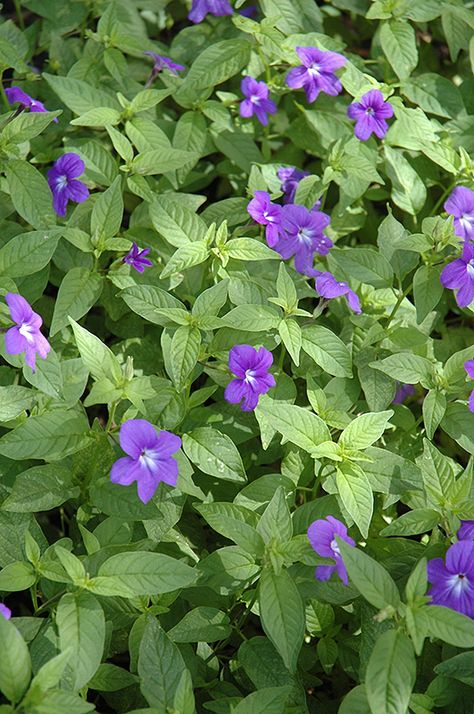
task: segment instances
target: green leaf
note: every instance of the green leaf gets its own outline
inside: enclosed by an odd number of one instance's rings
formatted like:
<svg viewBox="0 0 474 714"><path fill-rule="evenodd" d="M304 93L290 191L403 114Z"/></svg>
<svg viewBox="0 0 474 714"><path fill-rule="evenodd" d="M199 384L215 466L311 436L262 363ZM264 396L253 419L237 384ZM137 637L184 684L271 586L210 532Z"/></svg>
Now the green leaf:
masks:
<svg viewBox="0 0 474 714"><path fill-rule="evenodd" d="M474 647L474 621L470 618L447 607L435 605L430 605L427 620L427 628L430 636L435 637L455 647L466 648L470 649Z"/></svg>
<svg viewBox="0 0 474 714"><path fill-rule="evenodd" d="M330 330L321 326L313 326L302 330L302 346L304 351L326 372L337 377L352 377L351 355L347 347L341 339Z"/></svg>
<svg viewBox="0 0 474 714"><path fill-rule="evenodd" d="M380 535L384 536L399 535L404 536L421 534L431 530L436 527L441 520L441 514L434 510L426 508L419 508L408 512L402 515L381 531Z"/></svg>
<svg viewBox="0 0 474 714"><path fill-rule="evenodd" d="M288 318L281 321L278 327L278 330L283 343L288 351L295 365L299 365L301 347L302 345L302 331L298 323L294 319Z"/></svg>
<svg viewBox="0 0 474 714"><path fill-rule="evenodd" d="M285 309L288 311L292 310L297 307L298 299L296 289L292 278L290 277L283 261L280 262L278 275L276 283L277 291L279 299L285 303Z"/></svg>
<svg viewBox="0 0 474 714"><path fill-rule="evenodd" d="M212 137L217 148L223 155L227 157L239 168L249 174L253 164L263 163L264 159L257 145L250 135L241 131L236 130L230 131L224 130Z"/></svg>
<svg viewBox="0 0 474 714"><path fill-rule="evenodd" d="M389 630L381 635L376 642L368 663L365 682L367 697L372 712L379 714L400 714L407 711L410 698L416 679L416 662L412 644L408 638L399 630Z"/></svg>
<svg viewBox="0 0 474 714"><path fill-rule="evenodd" d="M160 626L155 618L147 616L144 633L140 645L138 663L138 672L140 679L140 687L143 694L150 706L155 707L161 712L172 711L175 697L181 684L183 673L187 670L184 661L178 648L170 639Z"/></svg>
<svg viewBox="0 0 474 714"><path fill-rule="evenodd" d="M385 257L372 248L366 248L361 246L357 248L335 249L331 250L331 257L349 278L355 279L371 285L376 288L391 287L393 276L393 269Z"/></svg>
<svg viewBox="0 0 474 714"><path fill-rule="evenodd" d="M408 161L400 150L394 149L385 144L384 148L387 174L392 183L392 198L395 204L405 211L414 216L418 214L425 204L427 194L424 182Z"/></svg>
<svg viewBox="0 0 474 714"><path fill-rule="evenodd" d="M77 118L71 121L70 124L74 126L84 126L101 127L117 125L120 121L120 112L114 108L108 107L98 107L89 110Z"/></svg>
<svg viewBox="0 0 474 714"><path fill-rule="evenodd" d="M417 384L419 381L423 386L427 386L431 383L433 376L433 364L426 358L410 353L404 352L391 355L379 361L373 362L369 365L374 369L380 370L394 379L407 384Z"/></svg>
<svg viewBox="0 0 474 714"><path fill-rule="evenodd" d="M132 173L144 176L151 175L162 174L179 168L184 164L198 159L199 157L193 153L171 148L160 148L142 152L135 156L130 165L130 169Z"/></svg>
<svg viewBox="0 0 474 714"><path fill-rule="evenodd" d="M164 279L170 276L184 271L192 267L200 264L207 260L210 255L210 250L207 241L202 240L181 246L168 261L165 267L161 272L160 279Z"/></svg>
<svg viewBox="0 0 474 714"><path fill-rule="evenodd" d="M392 20L383 23L380 32L380 42L384 53L399 79L403 80L407 79L418 63L418 53L416 45L416 36L413 28L409 23L396 20Z"/></svg>
<svg viewBox="0 0 474 714"><path fill-rule="evenodd" d="M183 448L188 458L204 472L216 478L236 482L245 482L247 478L239 451L228 435L209 427L200 427L187 434L183 434Z"/></svg>
<svg viewBox="0 0 474 714"><path fill-rule="evenodd" d="M72 649L72 655L66 667L63 679L63 683L67 689L78 690L85 686L97 670L101 661L104 649L105 637L105 617L101 606L94 596L89 593L83 591L78 593L65 593L57 606L56 619L61 650Z"/></svg>
<svg viewBox="0 0 474 714"><path fill-rule="evenodd" d="M92 86L89 82L69 76L59 76L43 73L42 77L44 78L65 105L75 113L81 115L91 110L96 110L97 107L107 107L115 109L121 109L113 93L102 89L98 89Z"/></svg>
<svg viewBox="0 0 474 714"><path fill-rule="evenodd" d="M137 285L126 288L120 292L120 296L130 308L134 312L142 317L149 322L163 326L170 324L170 320L160 312L163 309L174 309L185 310L185 306L176 298L163 289L150 285Z"/></svg>
<svg viewBox="0 0 474 714"><path fill-rule="evenodd" d="M43 459L53 461L57 461L81 449L86 445L86 441L89 431L89 426L85 416L73 411L58 410L53 412L46 412L40 415L31 417L0 439L0 454L14 460L31 459Z"/></svg>
<svg viewBox="0 0 474 714"><path fill-rule="evenodd" d="M471 415L466 406L457 402L452 402L447 405L446 413L441 423L442 429L462 447L470 454L474 454L474 420Z"/></svg>
<svg viewBox="0 0 474 714"><path fill-rule="evenodd" d="M16 418L26 410L30 410L35 401L35 395L33 390L20 386L13 385L9 386L0 386L0 421L6 422Z"/></svg>
<svg viewBox="0 0 474 714"><path fill-rule="evenodd" d="M226 243L221 252L231 258L243 261L276 260L280 260L280 256L273 250L263 243L251 238L235 238Z"/></svg>
<svg viewBox="0 0 474 714"><path fill-rule="evenodd" d="M297 446L310 453L320 444L331 439L329 430L323 420L313 413L301 407L292 405L285 402L279 402L264 395L260 398L257 413L261 414L268 422L272 428L281 433L284 438Z"/></svg>
<svg viewBox="0 0 474 714"><path fill-rule="evenodd" d="M446 411L447 403L445 394L437 390L430 390L424 399L422 408L425 427L428 438L432 439L436 430L440 424Z"/></svg>
<svg viewBox="0 0 474 714"><path fill-rule="evenodd" d="M120 553L109 558L99 568L98 577L93 579L90 590L98 594L126 597L128 598L170 592L192 585L196 578L195 570L183 562L169 556L160 553L144 552L138 552Z"/></svg>
<svg viewBox="0 0 474 714"><path fill-rule="evenodd" d="M447 677L451 677L468 685L474 688L474 652L463 652L449 659L439 663L434 669L436 673Z"/></svg>
<svg viewBox="0 0 474 714"><path fill-rule="evenodd" d="M205 118L197 111L189 111L181 115L177 122L173 138L173 145L177 148L188 151L198 157L205 152L207 133L207 126ZM197 161L197 159L189 162L176 171L176 176L179 184L183 183Z"/></svg>
<svg viewBox="0 0 474 714"><path fill-rule="evenodd" d="M69 318L77 320L84 316L95 305L101 294L103 286L103 278L96 273L82 267L75 267L68 271L62 281L56 299L50 331L51 337L69 324Z"/></svg>
<svg viewBox="0 0 474 714"><path fill-rule="evenodd" d="M157 197L155 201L150 204L149 212L154 227L163 237L169 243L174 246L178 247L186 245L193 241L202 240L206 234L207 226L204 220L182 201L173 200L164 195Z"/></svg>
<svg viewBox="0 0 474 714"><path fill-rule="evenodd" d="M279 486L261 517L256 529L262 536L265 543L269 543L273 539L282 544L287 543L291 540L293 533L293 528L290 513L286 499L284 487Z"/></svg>
<svg viewBox="0 0 474 714"><path fill-rule="evenodd" d="M179 623L170 629L167 634L173 642L180 643L203 642L214 642L220 640L224 640L231 632L230 621L228 616L224 612L212 607L199 606L191 610L181 619Z"/></svg>
<svg viewBox="0 0 474 714"><path fill-rule="evenodd" d="M118 176L106 191L100 194L92 209L91 224L92 236L95 237L99 245L107 239L115 236L120 230L124 208L122 194L122 178Z"/></svg>
<svg viewBox="0 0 474 714"><path fill-rule="evenodd" d="M110 349L102 343L100 339L88 331L69 317L69 322L73 329L78 349L81 357L85 365L95 379L102 379L107 378L116 384L122 381L122 372L117 359Z"/></svg>
<svg viewBox="0 0 474 714"><path fill-rule="evenodd" d="M31 564L26 562L18 561L6 565L0 572L0 590L8 592L18 592L24 590L26 590L36 582L36 576L34 570Z"/></svg>
<svg viewBox="0 0 474 714"><path fill-rule="evenodd" d="M264 541L256 529L258 519L253 511L233 503L221 502L195 505L196 510L200 513L210 526L214 530L227 538L231 539L247 552L254 556L262 556L264 549Z"/></svg>
<svg viewBox="0 0 474 714"><path fill-rule="evenodd" d="M427 316L438 304L443 294L443 287L440 280L440 270L436 267L423 265L419 267L415 274L413 281L413 291L417 316L417 324L421 324Z"/></svg>
<svg viewBox="0 0 474 714"><path fill-rule="evenodd" d="M102 692L113 692L122 690L133 685L138 682L138 678L127 670L112 664L106 663L102 663L88 684L88 688Z"/></svg>
<svg viewBox="0 0 474 714"><path fill-rule="evenodd" d="M449 47L451 59L454 63L461 49L467 49L473 33L474 25L474 12L466 7L445 3L442 7L441 21L443 30Z"/></svg>
<svg viewBox="0 0 474 714"><path fill-rule="evenodd" d="M373 511L373 497L370 482L364 472L359 468L354 465L348 464L343 464L336 471L336 482L339 496L345 508L354 520L364 538L368 537L368 532L372 517Z"/></svg>
<svg viewBox="0 0 474 714"><path fill-rule="evenodd" d="M239 39L230 39L218 42L209 46L198 55L181 86L174 95L175 100L180 104L186 107L192 106L194 102L200 98L207 98L213 87L224 82L231 77L237 74L247 65L250 55L250 44L246 41Z"/></svg>
<svg viewBox="0 0 474 714"><path fill-rule="evenodd" d="M60 505L71 498L76 498L79 494L79 486L72 486L72 475L69 469L59 464L50 464L43 466L35 466L17 475L16 475L11 494L3 501L2 510L19 513L30 513L50 510Z"/></svg>
<svg viewBox="0 0 474 714"><path fill-rule="evenodd" d="M236 307L228 312L222 319L223 325L239 330L246 330L252 332L262 332L278 328L280 317L277 311L270 307L263 305L243 304Z"/></svg>
<svg viewBox="0 0 474 714"><path fill-rule="evenodd" d="M343 540L338 538L340 550L351 581L367 601L375 607L381 609L390 606L397 608L400 601L399 593L395 583L389 574L382 565L360 549L352 547Z"/></svg>
<svg viewBox="0 0 474 714"><path fill-rule="evenodd" d="M241 700L233 710L233 714L262 714L263 711L266 714L283 714L285 710L285 705L291 692L291 687L287 686L281 687L273 687L263 688L251 693Z"/></svg>
<svg viewBox="0 0 474 714"><path fill-rule="evenodd" d="M363 414L355 418L344 430L339 438L339 445L348 449L366 449L380 439L387 427L390 419L393 415L393 410Z"/></svg>
<svg viewBox="0 0 474 714"><path fill-rule="evenodd" d="M186 326L182 326L176 330L171 341L170 352L170 363L169 368L171 372L170 376L175 384L177 391L181 390L184 386L189 378L197 363L201 342L201 336L200 332L196 327Z"/></svg>
<svg viewBox="0 0 474 714"><path fill-rule="evenodd" d="M2 655L0 658L0 691L5 695L8 700L14 704L21 700L28 686L31 676L31 661L28 648L20 633L13 623L7 620L3 617L0 617L0 644Z"/></svg>
<svg viewBox="0 0 474 714"><path fill-rule="evenodd" d="M320 8L312 3L310 0L262 0L261 4L266 18L277 18L275 26L286 34L290 34L302 32L304 33L308 32L308 27L312 28L315 32L322 31L322 23L323 17Z"/></svg>
<svg viewBox="0 0 474 714"><path fill-rule="evenodd" d="M447 118L454 118L464 109L464 105L460 91L452 81L444 76L433 73L424 73L403 84L401 91L412 103L420 107L426 112Z"/></svg>
<svg viewBox="0 0 474 714"><path fill-rule="evenodd" d="M12 238L0 249L0 273L12 278L27 276L44 268L49 262L56 249L62 230L54 228L47 230L42 230L23 233Z"/></svg>
<svg viewBox="0 0 474 714"><path fill-rule="evenodd" d="M31 164L22 160L10 160L5 169L11 199L16 210L24 220L35 228L40 229L46 228L56 223L56 217L52 205L52 195L46 180L40 172Z"/></svg>
<svg viewBox="0 0 474 714"><path fill-rule="evenodd" d="M289 672L296 672L298 656L303 642L305 627L305 619L303 603L297 588L287 571L283 569L279 574L269 570L264 570L260 579L258 589L259 609L262 626L266 634L281 656Z"/></svg>

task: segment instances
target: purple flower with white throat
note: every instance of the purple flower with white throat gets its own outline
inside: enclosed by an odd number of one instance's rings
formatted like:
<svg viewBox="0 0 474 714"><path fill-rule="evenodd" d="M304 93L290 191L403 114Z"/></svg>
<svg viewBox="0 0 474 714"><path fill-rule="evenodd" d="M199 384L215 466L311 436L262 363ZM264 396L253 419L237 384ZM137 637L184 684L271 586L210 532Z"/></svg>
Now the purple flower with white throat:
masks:
<svg viewBox="0 0 474 714"><path fill-rule="evenodd" d="M4 617L5 619L9 620L11 617L11 610L5 604L1 603L0 604L0 615Z"/></svg>
<svg viewBox="0 0 474 714"><path fill-rule="evenodd" d="M465 370L470 378L474 380L474 359L465 362L464 365ZM474 388L470 395L469 401L468 405L471 412L474 412Z"/></svg>
<svg viewBox="0 0 474 714"><path fill-rule="evenodd" d="M388 125L385 119L393 117L393 108L391 104L385 101L382 92L374 88L362 96L360 102L354 102L349 106L347 111L348 117L356 121L355 130L355 136L362 141L366 141L374 133L378 138L382 139L388 131Z"/></svg>
<svg viewBox="0 0 474 714"><path fill-rule="evenodd" d="M459 307L467 307L474 299L474 244L465 243L461 257L446 265L441 274L440 279L443 287L450 289L457 289L456 300Z"/></svg>
<svg viewBox="0 0 474 714"><path fill-rule="evenodd" d="M432 586L428 592L431 597L431 604L445 606L474 619L474 542L469 540L460 540L449 547L444 560L440 557L429 561L427 567L428 580Z"/></svg>
<svg viewBox="0 0 474 714"><path fill-rule="evenodd" d="M89 196L89 190L85 184L77 178L85 172L85 164L78 154L70 152L65 154L59 158L48 172L48 183L53 195L53 207L58 216L65 217L67 206L69 200L79 203L85 202Z"/></svg>
<svg viewBox="0 0 474 714"><path fill-rule="evenodd" d="M313 267L314 254L326 255L334 244L323 232L330 222L329 215L316 210L310 211L302 205L287 204L282 208L279 239L274 248L281 256L285 260L293 256L295 257L295 269L302 274L312 277L320 274Z"/></svg>
<svg viewBox="0 0 474 714"><path fill-rule="evenodd" d="M176 76L179 71L183 71L185 68L183 65L176 63L169 58L150 51L144 51L144 54L150 56L154 60L154 64L152 72L154 76L155 76L164 70L168 70L172 74Z"/></svg>
<svg viewBox="0 0 474 714"><path fill-rule="evenodd" d="M324 519L320 519L313 522L309 527L307 532L308 538L312 547L318 555L324 558L330 558L335 561L335 565L322 565L316 567L315 576L319 581L328 581L335 571L345 585L349 583L347 571L342 558L336 538L336 535L353 547L356 545L354 540L348 535L347 528L341 521L329 515Z"/></svg>
<svg viewBox="0 0 474 714"><path fill-rule="evenodd" d="M470 540L474 541L474 520L462 520L460 527L457 533L458 540Z"/></svg>
<svg viewBox="0 0 474 714"><path fill-rule="evenodd" d="M455 188L444 204L444 208L446 212L454 217L454 222L455 234L467 241L474 241L474 191L466 187L461 186Z"/></svg>
<svg viewBox="0 0 474 714"><path fill-rule="evenodd" d="M195 24L202 22L206 15L209 14L216 16L224 16L233 14L233 10L228 0L193 0L191 10L188 15L188 19Z"/></svg>
<svg viewBox="0 0 474 714"><path fill-rule="evenodd" d="M36 368L36 355L43 359L46 358L50 350L50 346L45 337L41 334L40 329L42 325L42 319L40 315L33 311L28 302L21 295L13 293L7 293L5 299L10 311L11 318L16 324L7 331L5 335L5 349L7 354L14 355L25 353L25 362L34 372Z"/></svg>
<svg viewBox="0 0 474 714"><path fill-rule="evenodd" d="M316 289L320 296L330 300L341 296L346 296L350 309L357 314L361 314L362 312L358 295L351 289L347 282L341 281L337 281L335 277L329 272L321 272L316 278Z"/></svg>
<svg viewBox="0 0 474 714"><path fill-rule="evenodd" d="M152 261L144 257L149 254L150 250L149 248L141 250L135 242L127 255L123 257L123 262L129 265L139 272L143 273L146 267L150 267L153 265Z"/></svg>
<svg viewBox="0 0 474 714"><path fill-rule="evenodd" d="M127 486L136 481L138 496L143 503L150 501L162 481L171 486L176 486L178 474L178 463L172 456L181 446L181 439L174 434L167 431L158 432L151 423L143 419L131 419L122 424L120 431L120 446L127 456L119 459L112 466L110 477L113 483Z"/></svg>
<svg viewBox="0 0 474 714"><path fill-rule="evenodd" d="M300 170L295 167L290 166L278 169L277 175L281 182L281 189L284 193L283 202L288 204L293 203L298 185L302 178L310 175L309 172Z"/></svg>
<svg viewBox="0 0 474 714"><path fill-rule="evenodd" d="M235 345L229 352L229 369L237 377L226 386L224 397L229 403L236 404L243 402L241 406L242 411L253 411L257 406L260 395L267 393L276 384L273 375L268 372L273 362L273 354L263 347L256 350L253 346L245 345Z"/></svg>
<svg viewBox="0 0 474 714"><path fill-rule="evenodd" d="M17 86L13 86L5 89L5 93L10 104L19 103L24 108L29 110L34 113L46 113L48 112L43 103L29 95ZM54 122L58 122L58 118L54 118Z"/></svg>
<svg viewBox="0 0 474 714"><path fill-rule="evenodd" d="M251 217L259 224L266 226L265 236L268 244L271 248L276 244L279 238L279 228L280 224L282 207L271 202L270 195L265 191L256 190L254 194L254 198L248 203L247 210Z"/></svg>
<svg viewBox="0 0 474 714"><path fill-rule="evenodd" d="M346 64L347 60L344 56L336 52L326 51L313 47L296 47L296 52L303 64L293 69L287 74L286 83L291 88L304 88L308 102L311 103L315 101L321 91L332 96L338 95L343 89L340 81L334 72Z"/></svg>
<svg viewBox="0 0 474 714"><path fill-rule="evenodd" d="M240 102L240 115L245 118L249 118L255 115L259 122L264 126L268 125L268 114L274 114L278 111L275 102L269 99L269 89L267 85L264 81L259 81L249 76L243 79L241 83L241 91L246 98Z"/></svg>

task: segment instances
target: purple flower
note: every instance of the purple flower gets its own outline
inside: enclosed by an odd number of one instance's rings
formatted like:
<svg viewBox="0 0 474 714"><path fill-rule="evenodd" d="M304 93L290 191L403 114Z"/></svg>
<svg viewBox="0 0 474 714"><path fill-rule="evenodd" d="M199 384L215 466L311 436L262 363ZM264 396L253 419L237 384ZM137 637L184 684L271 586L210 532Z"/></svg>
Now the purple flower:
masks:
<svg viewBox="0 0 474 714"><path fill-rule="evenodd" d="M366 141L374 133L378 138L382 139L388 131L388 125L385 119L392 117L394 112L390 103L384 101L383 95L378 89L373 89L362 96L361 101L352 103L348 108L347 113L350 118L356 121L355 130L355 136L362 141Z"/></svg>
<svg viewBox="0 0 474 714"><path fill-rule="evenodd" d="M313 267L314 254L326 255L334 244L322 231L329 225L330 219L328 215L316 210L310 211L302 205L288 204L282 208L279 239L274 248L281 256L285 260L295 255L295 269L301 273L313 277L320 274Z"/></svg>
<svg viewBox="0 0 474 714"><path fill-rule="evenodd" d="M33 98L17 86L13 86L4 90L10 104L19 103L25 108L29 108L31 112L39 112L43 113L48 111L42 102ZM54 118L54 122L58 122L58 118Z"/></svg>
<svg viewBox="0 0 474 714"><path fill-rule="evenodd" d="M469 360L464 363L465 370L470 378L474 380L474 358L473 360ZM469 410L474 413L474 389L473 389L470 396L469 401Z"/></svg>
<svg viewBox="0 0 474 714"><path fill-rule="evenodd" d="M66 153L57 160L48 172L48 183L53 195L53 207L58 216L65 217L67 206L69 200L79 203L86 201L89 195L89 190L85 184L76 178L83 174L85 170L85 164L78 154L74 153Z"/></svg>
<svg viewBox="0 0 474 714"><path fill-rule="evenodd" d="M465 520L461 521L461 525L458 531L457 536L458 540L474 540L474 520Z"/></svg>
<svg viewBox="0 0 474 714"><path fill-rule="evenodd" d="M330 558L335 561L335 565L325 565L317 566L315 573L316 578L320 581L328 581L335 571L346 586L349 583L347 571L340 553L336 538L338 536L352 547L355 547L355 541L348 535L346 526L337 519L329 515L324 519L320 519L313 522L309 527L307 532L310 543L312 547L318 555L324 558Z"/></svg>
<svg viewBox="0 0 474 714"><path fill-rule="evenodd" d="M339 297L344 295L347 296L348 305L352 311L358 314L362 313L359 299L357 295L349 286L347 282L340 282L329 272L321 272L316 278L316 291L323 297L329 299Z"/></svg>
<svg viewBox="0 0 474 714"><path fill-rule="evenodd" d="M474 193L470 188L460 186L454 189L449 197L444 204L444 208L447 213L454 216L454 222L455 234L467 241L474 241Z"/></svg>
<svg viewBox="0 0 474 714"><path fill-rule="evenodd" d="M0 615L2 615L5 619L9 620L11 617L11 611L7 606L2 603L0 603Z"/></svg>
<svg viewBox="0 0 474 714"><path fill-rule="evenodd" d="M171 59L165 56L160 55L150 51L145 51L144 54L150 56L154 60L154 64L152 72L155 76L162 71L166 69L170 71L173 75L177 75L177 71L183 71L185 67L172 61Z"/></svg>
<svg viewBox="0 0 474 714"><path fill-rule="evenodd" d="M410 384L406 384L398 382L396 391L394 399L392 401L393 404L402 404L406 398L415 394L415 390L414 386Z"/></svg>
<svg viewBox="0 0 474 714"><path fill-rule="evenodd" d="M188 19L195 24L202 22L202 21L208 13L217 16L233 15L233 10L228 0L193 0L191 10L188 15Z"/></svg>
<svg viewBox="0 0 474 714"><path fill-rule="evenodd" d="M458 289L456 296L456 300L459 307L466 307L474 300L474 244L465 244L463 250L461 257L446 265L442 272L440 277L442 285L446 288L451 289Z"/></svg>
<svg viewBox="0 0 474 714"><path fill-rule="evenodd" d="M269 94L269 89L267 85L264 81L259 81L247 75L241 82L241 90L246 98L240 102L240 115L245 118L249 118L255 115L259 122L264 126L268 125L268 118L267 114L275 114L277 110L276 104L268 98Z"/></svg>
<svg viewBox="0 0 474 714"><path fill-rule="evenodd" d="M296 51L303 64L290 70L285 81L290 88L304 88L308 102L313 103L321 91L332 96L338 95L342 90L341 80L333 73L348 61L343 55L329 51L324 51L314 47L296 47Z"/></svg>
<svg viewBox="0 0 474 714"><path fill-rule="evenodd" d="M282 207L276 204L272 204L270 196L267 192L257 190L254 194L254 198L248 203L247 210L251 217L258 223L266 226L266 241L271 248L276 244L279 238L279 229Z"/></svg>
<svg viewBox="0 0 474 714"><path fill-rule="evenodd" d="M167 431L157 432L154 426L145 419L131 419L122 424L120 431L120 446L128 455L117 460L112 467L110 477L113 483L127 486L136 481L138 496L143 503L147 503L154 495L161 480L171 486L176 486L178 474L178 463L172 456L181 446L181 438Z"/></svg>
<svg viewBox="0 0 474 714"><path fill-rule="evenodd" d="M146 267L150 267L154 264L150 260L144 257L150 253L150 249L146 249L140 250L137 244L134 242L131 249L127 255L123 257L123 262L128 264L136 270L141 273L143 273Z"/></svg>
<svg viewBox="0 0 474 714"><path fill-rule="evenodd" d="M33 310L27 301L21 295L13 293L7 293L5 299L9 308L11 317L16 324L16 326L10 328L5 335L5 349L7 354L14 355L25 353L25 362L34 372L36 368L36 355L38 354L40 358L45 359L50 351L50 346L45 337L41 334L40 330L42 323L42 318L36 313Z"/></svg>
<svg viewBox="0 0 474 714"><path fill-rule="evenodd" d="M237 378L231 381L226 387L224 397L230 404L237 404L243 401L241 407L242 411L253 411L257 406L260 395L267 393L276 384L273 375L268 372L273 362L273 354L263 347L256 350L253 346L245 345L235 345L229 352L229 367L231 371Z"/></svg>
<svg viewBox="0 0 474 714"><path fill-rule="evenodd" d="M284 193L284 197L283 199L284 203L293 203L298 185L301 179L310 175L309 172L300 170L295 167L290 166L281 168L277 171L277 175L281 182L281 189Z"/></svg>
<svg viewBox="0 0 474 714"><path fill-rule="evenodd" d="M427 567L428 580L432 585L428 593L431 597L431 604L445 606L474 619L474 542L469 540L462 540L451 545L446 554L444 562L442 558L430 560Z"/></svg>
<svg viewBox="0 0 474 714"><path fill-rule="evenodd" d="M258 13L258 9L257 5L249 5L248 7L240 9L239 12L240 15L248 18L252 18L256 16Z"/></svg>

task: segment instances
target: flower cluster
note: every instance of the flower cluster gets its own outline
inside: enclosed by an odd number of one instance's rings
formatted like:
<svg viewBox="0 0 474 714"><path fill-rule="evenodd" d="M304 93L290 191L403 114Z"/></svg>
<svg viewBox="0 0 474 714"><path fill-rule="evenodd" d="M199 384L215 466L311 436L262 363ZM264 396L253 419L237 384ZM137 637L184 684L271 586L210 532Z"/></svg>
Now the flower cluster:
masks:
<svg viewBox="0 0 474 714"><path fill-rule="evenodd" d="M441 274L441 283L445 288L457 290L456 299L458 306L462 308L470 305L474 299L474 191L466 187L461 186L454 189L444 205L445 212L454 217L454 224L455 234L462 239L462 249L461 256L445 266Z"/></svg>
<svg viewBox="0 0 474 714"><path fill-rule="evenodd" d="M463 521L457 535L459 540L449 547L444 560L440 558L433 559L428 562L428 580L431 586L427 594L432 598L430 603L447 607L457 611L474 619L474 521Z"/></svg>

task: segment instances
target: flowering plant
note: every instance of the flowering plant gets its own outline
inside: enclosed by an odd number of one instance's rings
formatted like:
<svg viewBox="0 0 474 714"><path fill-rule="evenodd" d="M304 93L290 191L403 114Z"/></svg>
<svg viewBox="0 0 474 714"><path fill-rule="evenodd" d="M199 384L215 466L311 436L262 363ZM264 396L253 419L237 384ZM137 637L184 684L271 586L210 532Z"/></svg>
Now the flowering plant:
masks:
<svg viewBox="0 0 474 714"><path fill-rule="evenodd" d="M206 714L472 714L474 643L474 46L474 7L463 0L159 0L17 0L4 4L0 25L1 92L0 141L0 648L0 714Z"/></svg>

